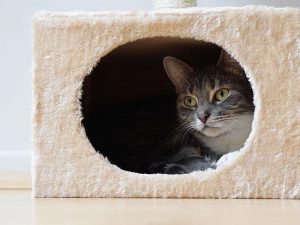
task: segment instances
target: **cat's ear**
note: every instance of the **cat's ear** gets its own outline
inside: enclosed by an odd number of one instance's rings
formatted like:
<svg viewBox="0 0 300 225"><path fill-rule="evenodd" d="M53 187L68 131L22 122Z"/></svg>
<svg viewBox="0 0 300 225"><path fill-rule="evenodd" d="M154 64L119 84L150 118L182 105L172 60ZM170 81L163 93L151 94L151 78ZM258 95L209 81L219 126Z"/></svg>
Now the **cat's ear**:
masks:
<svg viewBox="0 0 300 225"><path fill-rule="evenodd" d="M226 51L222 49L217 65L225 70L235 73L240 74L243 70L239 63L226 52Z"/></svg>
<svg viewBox="0 0 300 225"><path fill-rule="evenodd" d="M191 77L193 72L193 68L181 61L176 58L167 56L169 57L164 57L163 62L164 67L167 74L169 78L175 87L177 92L181 90L185 84L187 80Z"/></svg>

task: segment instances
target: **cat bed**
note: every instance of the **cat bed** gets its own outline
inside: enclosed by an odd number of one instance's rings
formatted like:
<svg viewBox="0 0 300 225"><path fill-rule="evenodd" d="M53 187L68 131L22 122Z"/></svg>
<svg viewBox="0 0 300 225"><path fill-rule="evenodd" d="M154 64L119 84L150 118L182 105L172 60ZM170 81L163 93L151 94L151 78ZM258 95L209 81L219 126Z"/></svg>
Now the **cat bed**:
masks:
<svg viewBox="0 0 300 225"><path fill-rule="evenodd" d="M168 9L146 12L71 12L65 13L39 12L33 16L34 56L33 74L34 91L33 140L34 148L32 161L33 193L34 197L151 197L174 198L300 198L300 94L299 90L300 82L300 47L299 32L300 10L291 8L249 7L238 8L206 8ZM109 62L109 57L116 61L122 62L131 57L139 58L139 53L146 52L151 60L151 54L158 54L161 47L167 45L176 54L183 56L189 52L185 49L208 48L211 56L217 55L221 47L233 56L243 67L251 83L254 93L255 112L252 131L243 148L239 151L223 156L216 170L197 171L186 175L141 174L125 171L112 164L94 149L89 140L82 122L84 115L81 106L89 110L89 98L81 100L84 82L96 67ZM141 88L143 94L163 93L164 89L159 86L161 80L152 78L153 88ZM114 104L132 96L113 97ZM110 74L103 74L103 82L108 82ZM105 87L117 85L111 81ZM127 72L121 80L126 81ZM99 80L101 84L101 73L99 73ZM122 67L117 70L122 74Z"/></svg>

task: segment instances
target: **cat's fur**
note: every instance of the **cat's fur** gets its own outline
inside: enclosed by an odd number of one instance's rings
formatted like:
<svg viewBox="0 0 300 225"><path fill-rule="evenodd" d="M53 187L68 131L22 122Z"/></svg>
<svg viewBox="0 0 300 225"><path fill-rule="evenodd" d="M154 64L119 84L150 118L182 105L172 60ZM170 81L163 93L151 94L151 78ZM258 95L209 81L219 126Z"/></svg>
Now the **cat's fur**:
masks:
<svg viewBox="0 0 300 225"><path fill-rule="evenodd" d="M176 96L147 99L141 101L120 105L95 115L85 124L87 133L93 146L105 156L114 164L125 170L142 173L161 173L178 174L187 173L197 170L204 170L208 168L215 168L215 162L222 154L240 149L250 133L254 108L252 89L242 69L235 60L223 51L218 64L198 69L194 69L177 59L170 57L164 58L164 67L176 90ZM230 93L229 97L221 103L212 102L212 96L214 92L223 87L229 88ZM183 105L183 99L187 94L195 96L198 101L197 108L193 109L188 108ZM209 115L205 124L198 118L208 111Z"/></svg>

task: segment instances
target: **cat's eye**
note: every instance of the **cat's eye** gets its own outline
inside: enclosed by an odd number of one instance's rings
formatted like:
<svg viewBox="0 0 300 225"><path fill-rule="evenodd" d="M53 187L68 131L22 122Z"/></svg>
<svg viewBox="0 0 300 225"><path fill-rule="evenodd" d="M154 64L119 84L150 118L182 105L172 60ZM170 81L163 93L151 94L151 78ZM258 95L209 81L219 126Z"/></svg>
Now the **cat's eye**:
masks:
<svg viewBox="0 0 300 225"><path fill-rule="evenodd" d="M190 107L188 108L193 108L197 106L197 100L193 97L191 96L187 96L184 98L184 102L185 106Z"/></svg>
<svg viewBox="0 0 300 225"><path fill-rule="evenodd" d="M220 102L224 101L228 96L229 94L229 90L227 88L223 88L221 89L216 92L214 97L215 101Z"/></svg>

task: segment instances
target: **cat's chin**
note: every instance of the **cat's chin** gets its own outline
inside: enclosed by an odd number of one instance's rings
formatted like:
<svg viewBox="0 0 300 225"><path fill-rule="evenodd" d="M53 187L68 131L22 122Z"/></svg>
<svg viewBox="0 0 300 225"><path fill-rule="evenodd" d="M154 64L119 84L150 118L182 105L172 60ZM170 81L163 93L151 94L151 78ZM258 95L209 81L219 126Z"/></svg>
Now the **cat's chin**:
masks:
<svg viewBox="0 0 300 225"><path fill-rule="evenodd" d="M197 132L204 136L211 137L217 137L225 133L224 129L223 129L220 127L214 127L207 125L204 124L198 121L196 121L196 123L193 127Z"/></svg>
<svg viewBox="0 0 300 225"><path fill-rule="evenodd" d="M209 137L217 137L223 134L224 134L224 132L222 128L216 127L212 127L206 126L202 128L199 132L203 135Z"/></svg>

